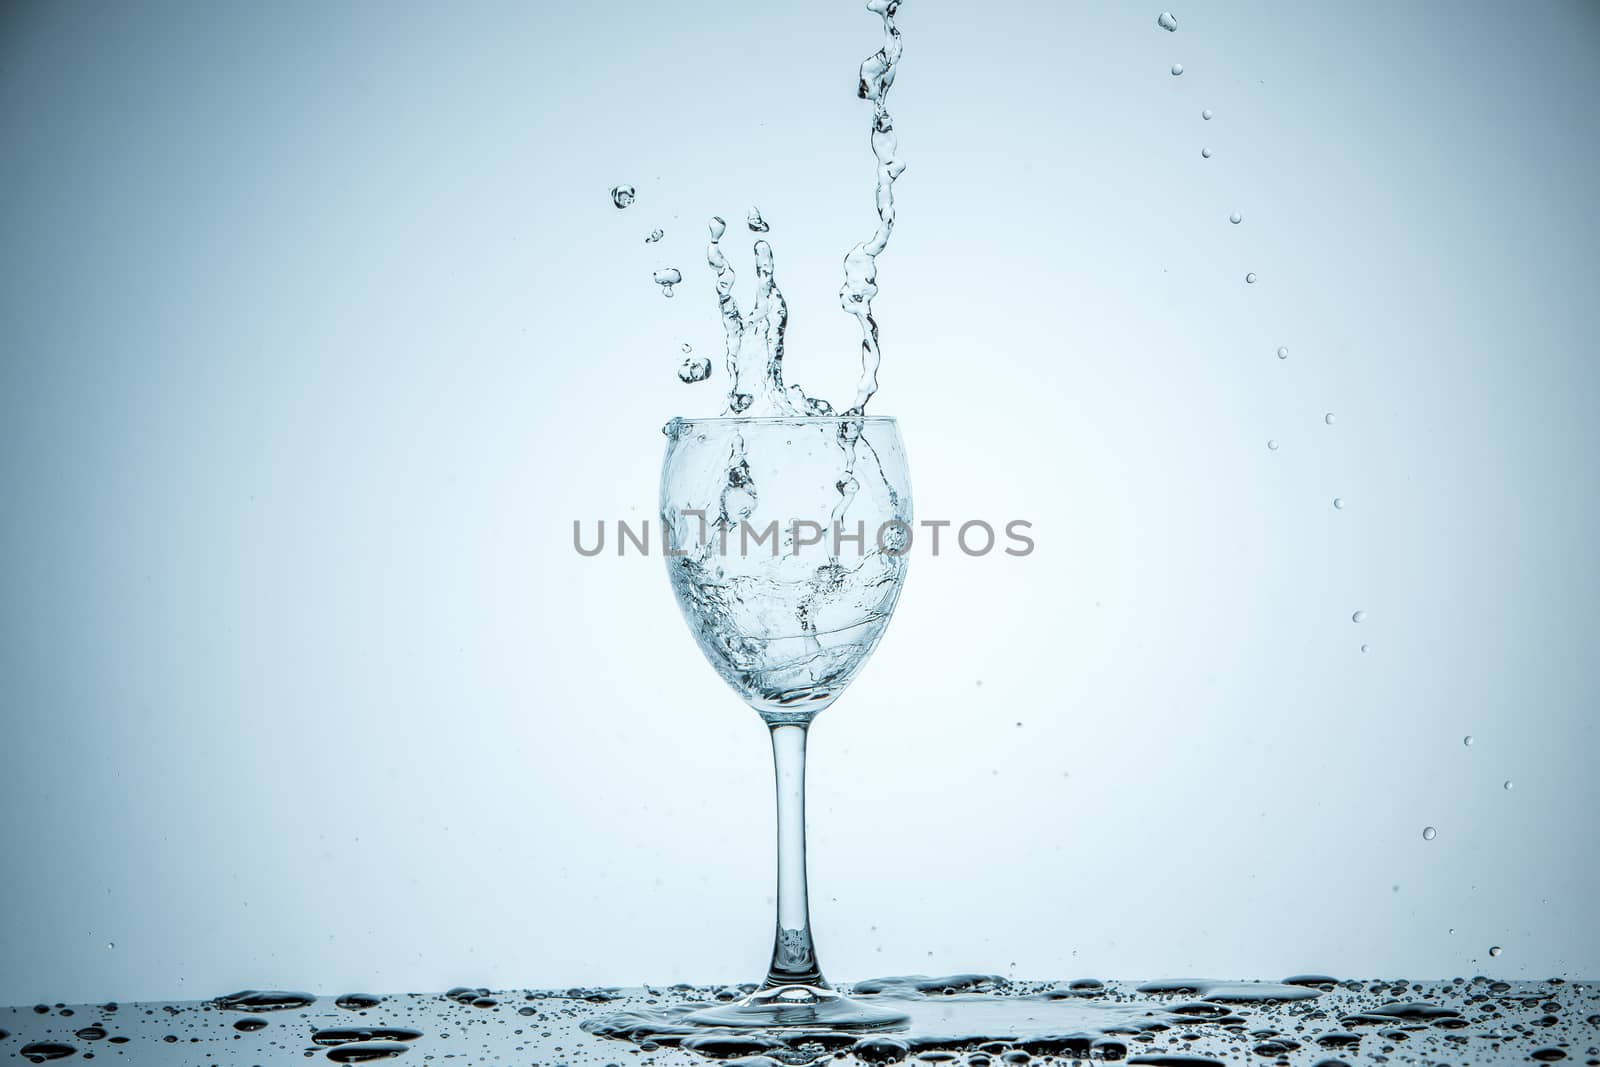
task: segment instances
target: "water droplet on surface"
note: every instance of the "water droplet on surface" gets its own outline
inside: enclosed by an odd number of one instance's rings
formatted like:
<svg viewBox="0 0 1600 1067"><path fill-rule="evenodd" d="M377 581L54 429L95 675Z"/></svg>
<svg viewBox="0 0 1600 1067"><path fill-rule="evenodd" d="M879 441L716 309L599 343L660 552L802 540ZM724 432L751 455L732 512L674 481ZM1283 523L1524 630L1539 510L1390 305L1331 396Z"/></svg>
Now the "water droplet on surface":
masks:
<svg viewBox="0 0 1600 1067"><path fill-rule="evenodd" d="M1201 112L1203 120L1210 121L1214 116L1214 110L1207 108Z"/></svg>
<svg viewBox="0 0 1600 1067"><path fill-rule="evenodd" d="M52 1060L60 1059L74 1055L76 1049L72 1046L56 1042L35 1042L24 1046L18 1050L18 1054L37 1064Z"/></svg>
<svg viewBox="0 0 1600 1067"><path fill-rule="evenodd" d="M1289 355L1289 350L1285 347L1279 347L1276 352L1277 356L1280 360L1286 360Z"/></svg>
<svg viewBox="0 0 1600 1067"><path fill-rule="evenodd" d="M752 206L747 213L747 225L750 231L761 233L769 232L770 226L763 218L757 206Z"/></svg>
<svg viewBox="0 0 1600 1067"><path fill-rule="evenodd" d="M1202 147L1201 152L1202 158L1211 158L1213 152L1207 147Z"/></svg>
<svg viewBox="0 0 1600 1067"><path fill-rule="evenodd" d="M1182 74L1184 69L1182 63L1174 63L1171 68L1171 74L1174 76L1178 76Z"/></svg>
<svg viewBox="0 0 1600 1067"><path fill-rule="evenodd" d="M1170 32L1174 32L1178 29L1176 17L1170 12L1163 12L1158 17L1157 23L1159 27Z"/></svg>
<svg viewBox="0 0 1600 1067"><path fill-rule="evenodd" d="M623 184L612 187L609 193L616 208L625 209L635 201L635 187Z"/></svg>
<svg viewBox="0 0 1600 1067"><path fill-rule="evenodd" d="M352 993L339 996L335 1002L337 1007L347 1010L363 1010L375 1007L381 1002L381 998L374 995L362 993Z"/></svg>
<svg viewBox="0 0 1600 1067"><path fill-rule="evenodd" d="M1257 279L1257 275L1252 272L1245 274L1245 280L1247 284L1254 284Z"/></svg>
<svg viewBox="0 0 1600 1067"><path fill-rule="evenodd" d="M1353 622L1358 624L1364 622L1366 618L1366 612L1363 610L1356 610L1351 617Z"/></svg>
<svg viewBox="0 0 1600 1067"><path fill-rule="evenodd" d="M265 1028L270 1024L266 1019L252 1016L237 1020L233 1025L233 1029L246 1033L256 1032Z"/></svg>
<svg viewBox="0 0 1600 1067"><path fill-rule="evenodd" d="M1334 508L1338 510L1343 510L1344 504L1342 498L1335 497L1332 503Z"/></svg>
<svg viewBox="0 0 1600 1067"><path fill-rule="evenodd" d="M1435 839L1437 835L1436 827L1428 826L1423 829L1422 834L1423 839L1427 841L1431 841Z"/></svg>
<svg viewBox="0 0 1600 1067"><path fill-rule="evenodd" d="M1497 945L1489 947L1489 953L1491 957L1499 957L1503 951L1502 947Z"/></svg>
<svg viewBox="0 0 1600 1067"><path fill-rule="evenodd" d="M1474 737L1471 735L1465 735L1462 740L1462 744L1466 747L1472 746L1474 742Z"/></svg>
<svg viewBox="0 0 1600 1067"><path fill-rule="evenodd" d="M1242 223L1242 214L1235 212L1229 215L1229 220L1231 223L1236 225Z"/></svg>
<svg viewBox="0 0 1600 1067"><path fill-rule="evenodd" d="M685 383L695 383L707 380L711 376L712 364L709 358L692 356L684 360L678 371L678 378Z"/></svg>
<svg viewBox="0 0 1600 1067"><path fill-rule="evenodd" d="M664 238L664 231L658 228L653 230L645 237L644 242L648 244L658 242Z"/></svg>

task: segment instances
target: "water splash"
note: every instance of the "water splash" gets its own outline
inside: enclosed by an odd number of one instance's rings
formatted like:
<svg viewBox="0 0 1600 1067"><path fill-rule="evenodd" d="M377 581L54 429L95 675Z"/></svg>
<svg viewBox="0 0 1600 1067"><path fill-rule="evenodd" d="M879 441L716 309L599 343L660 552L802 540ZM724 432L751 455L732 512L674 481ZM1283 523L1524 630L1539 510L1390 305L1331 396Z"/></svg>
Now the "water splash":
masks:
<svg viewBox="0 0 1600 1067"><path fill-rule="evenodd" d="M747 213L746 220L748 229L752 232L765 233L770 231L770 226L764 219L756 206L752 206Z"/></svg>

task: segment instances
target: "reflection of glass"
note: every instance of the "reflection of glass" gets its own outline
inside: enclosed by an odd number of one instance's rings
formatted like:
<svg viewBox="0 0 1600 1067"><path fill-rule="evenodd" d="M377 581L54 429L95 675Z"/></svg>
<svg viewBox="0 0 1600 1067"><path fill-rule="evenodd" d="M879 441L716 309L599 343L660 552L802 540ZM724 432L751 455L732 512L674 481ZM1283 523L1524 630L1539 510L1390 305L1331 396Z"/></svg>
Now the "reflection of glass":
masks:
<svg viewBox="0 0 1600 1067"><path fill-rule="evenodd" d="M831 990L819 968L809 922L805 862L804 775L806 732L813 717L837 698L872 652L886 627L904 579L912 513L904 450L893 418L721 418L670 423L660 499L669 577L685 618L712 667L761 715L771 731L777 784L778 844L777 924L771 967L762 988L741 1002L696 1013L690 1022L735 1026L814 1025L879 1028L903 1024L906 1016L847 998Z"/></svg>

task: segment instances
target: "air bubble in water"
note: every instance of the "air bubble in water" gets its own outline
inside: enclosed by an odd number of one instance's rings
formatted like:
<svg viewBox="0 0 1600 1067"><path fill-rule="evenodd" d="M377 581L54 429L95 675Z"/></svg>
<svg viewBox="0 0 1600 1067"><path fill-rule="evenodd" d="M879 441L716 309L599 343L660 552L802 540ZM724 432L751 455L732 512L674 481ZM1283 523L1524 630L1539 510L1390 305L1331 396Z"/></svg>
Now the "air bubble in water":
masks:
<svg viewBox="0 0 1600 1067"><path fill-rule="evenodd" d="M1490 946L1489 953L1491 957L1498 957L1502 954L1503 950L1501 946Z"/></svg>
<svg viewBox="0 0 1600 1067"><path fill-rule="evenodd" d="M1276 352L1277 356L1280 360L1286 360L1289 355L1289 350L1285 347L1279 347Z"/></svg>
<svg viewBox="0 0 1600 1067"><path fill-rule="evenodd" d="M1159 27L1170 32L1175 32L1178 27L1176 18L1171 12L1163 12L1158 17L1157 23Z"/></svg>
<svg viewBox="0 0 1600 1067"><path fill-rule="evenodd" d="M1228 217L1230 222L1236 225L1242 222L1242 214L1235 212Z"/></svg>
<svg viewBox="0 0 1600 1067"><path fill-rule="evenodd" d="M747 213L747 227L753 232L764 233L770 231L770 226L763 218L757 206L752 206Z"/></svg>
<svg viewBox="0 0 1600 1067"><path fill-rule="evenodd" d="M1270 450L1275 451L1279 449L1279 442L1274 439L1269 439L1267 442L1267 448Z"/></svg>
<svg viewBox="0 0 1600 1067"><path fill-rule="evenodd" d="M1431 826L1426 826L1422 832L1423 839L1427 841L1431 841L1435 839L1437 835L1437 831L1435 827Z"/></svg>
<svg viewBox="0 0 1600 1067"><path fill-rule="evenodd" d="M1207 147L1203 147L1201 150L1201 154L1203 158L1210 158L1212 154L1212 150Z"/></svg>
<svg viewBox="0 0 1600 1067"><path fill-rule="evenodd" d="M625 209L634 202L636 194L634 186L625 184L612 187L609 193L616 208Z"/></svg>
<svg viewBox="0 0 1600 1067"><path fill-rule="evenodd" d="M1174 76L1178 76L1182 74L1184 69L1182 63L1174 63L1171 68L1171 74Z"/></svg>
<svg viewBox="0 0 1600 1067"><path fill-rule="evenodd" d="M1325 414L1324 419L1326 425L1334 425L1336 420L1334 413L1329 412Z"/></svg>
<svg viewBox="0 0 1600 1067"><path fill-rule="evenodd" d="M1351 617L1353 622L1358 624L1364 622L1366 618L1366 612L1363 610L1356 610Z"/></svg>
<svg viewBox="0 0 1600 1067"><path fill-rule="evenodd" d="M1203 120L1211 120L1214 116L1214 110L1207 108L1201 112Z"/></svg>
<svg viewBox="0 0 1600 1067"><path fill-rule="evenodd" d="M1333 507L1338 510L1342 510L1344 506L1343 499L1337 497L1333 499Z"/></svg>
<svg viewBox="0 0 1600 1067"><path fill-rule="evenodd" d="M1469 747L1473 745L1474 741L1474 737L1471 735L1467 735L1463 737L1462 743L1465 747Z"/></svg>
<svg viewBox="0 0 1600 1067"><path fill-rule="evenodd" d="M664 231L658 228L651 231L644 240L645 243L656 243L663 239Z"/></svg>
<svg viewBox="0 0 1600 1067"><path fill-rule="evenodd" d="M1247 284L1253 284L1257 281L1257 276L1254 272L1246 273L1245 280Z"/></svg>
<svg viewBox="0 0 1600 1067"><path fill-rule="evenodd" d="M712 368L711 359L704 357L698 357L690 356L684 360L678 371L678 378L685 383L694 383L703 381L710 377Z"/></svg>

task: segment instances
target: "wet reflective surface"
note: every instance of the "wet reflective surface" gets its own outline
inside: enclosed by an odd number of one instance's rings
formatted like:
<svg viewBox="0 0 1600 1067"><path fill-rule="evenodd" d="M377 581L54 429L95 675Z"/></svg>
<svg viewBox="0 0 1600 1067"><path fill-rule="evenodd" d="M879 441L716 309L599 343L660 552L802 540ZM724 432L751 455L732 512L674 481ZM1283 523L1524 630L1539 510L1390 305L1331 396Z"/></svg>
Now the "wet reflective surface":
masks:
<svg viewBox="0 0 1600 1067"><path fill-rule="evenodd" d="M442 993L320 996L291 991L243 991L202 1002L0 1007L0 1061L48 1062L98 1058L138 1064L269 1064L312 1059L346 1064L388 1060L553 1067L698 1064L722 1060L738 1067L803 1067L828 1061L996 1067L1102 1061L1170 1067L1249 1063L1306 1065L1569 1063L1600 1067L1600 991L1589 981L1502 982L1482 977L1439 981L1345 980L1308 973L1273 982L1191 980L1023 982L988 974L879 978L850 986L853 995L905 1013L911 1021L903 1029L865 1034L806 1027L764 1031L692 1026L684 1019L699 1008L734 1002L752 990L750 986L678 986L625 989L503 990L461 986Z"/></svg>

